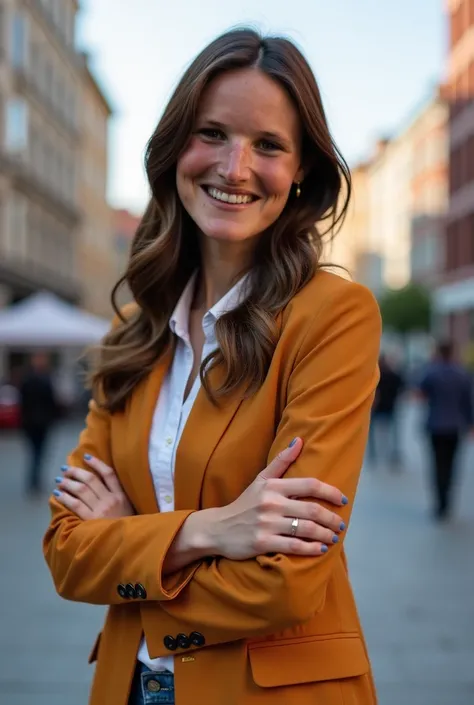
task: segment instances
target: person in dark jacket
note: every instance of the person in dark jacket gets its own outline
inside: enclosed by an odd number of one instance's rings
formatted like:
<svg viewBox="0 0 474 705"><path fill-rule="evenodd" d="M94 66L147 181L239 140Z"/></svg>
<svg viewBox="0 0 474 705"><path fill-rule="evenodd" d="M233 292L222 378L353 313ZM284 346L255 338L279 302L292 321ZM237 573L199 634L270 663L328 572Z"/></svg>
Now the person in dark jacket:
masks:
<svg viewBox="0 0 474 705"><path fill-rule="evenodd" d="M368 446L368 456L373 464L377 461L377 445L378 436L383 434L385 438L385 450L392 468L398 468L400 464L399 435L396 415L399 398L404 388L404 382L402 377L393 367L385 355L381 353L379 361L380 378L372 408L371 423Z"/></svg>
<svg viewBox="0 0 474 705"><path fill-rule="evenodd" d="M427 429L433 453L433 487L435 499L435 517L439 519L446 518L450 513L456 454L463 434L472 428L474 423L471 379L467 370L454 360L452 345L448 343L440 343L434 361L428 365L420 381L419 387L422 395L427 403Z"/></svg>
<svg viewBox="0 0 474 705"><path fill-rule="evenodd" d="M26 374L20 386L21 426L30 451L30 457L26 480L26 491L30 494L37 494L41 492L41 469L46 443L52 427L58 415L58 407L52 382L48 356L44 353L34 353L31 358L29 370Z"/></svg>

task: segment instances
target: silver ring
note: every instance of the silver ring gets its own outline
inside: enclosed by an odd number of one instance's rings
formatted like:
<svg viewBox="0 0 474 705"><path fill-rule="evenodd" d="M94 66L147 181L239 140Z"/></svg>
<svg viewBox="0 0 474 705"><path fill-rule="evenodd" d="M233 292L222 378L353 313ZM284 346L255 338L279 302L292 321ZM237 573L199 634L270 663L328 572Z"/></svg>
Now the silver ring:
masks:
<svg viewBox="0 0 474 705"><path fill-rule="evenodd" d="M299 523L299 519L298 518L294 518L291 523L291 537L295 537L296 535Z"/></svg>

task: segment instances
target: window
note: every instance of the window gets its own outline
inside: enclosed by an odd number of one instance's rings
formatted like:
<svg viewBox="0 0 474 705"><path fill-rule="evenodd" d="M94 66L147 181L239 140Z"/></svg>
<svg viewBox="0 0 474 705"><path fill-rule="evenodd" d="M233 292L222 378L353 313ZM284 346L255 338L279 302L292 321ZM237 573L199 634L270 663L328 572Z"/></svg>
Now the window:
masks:
<svg viewBox="0 0 474 705"><path fill-rule="evenodd" d="M28 107L25 101L21 98L12 98L7 101L5 115L5 145L7 150L12 153L17 153L25 151L28 145Z"/></svg>
<svg viewBox="0 0 474 705"><path fill-rule="evenodd" d="M12 65L17 68L22 68L26 66L27 48L27 28L26 19L24 15L17 11L13 15L11 29L10 56Z"/></svg>

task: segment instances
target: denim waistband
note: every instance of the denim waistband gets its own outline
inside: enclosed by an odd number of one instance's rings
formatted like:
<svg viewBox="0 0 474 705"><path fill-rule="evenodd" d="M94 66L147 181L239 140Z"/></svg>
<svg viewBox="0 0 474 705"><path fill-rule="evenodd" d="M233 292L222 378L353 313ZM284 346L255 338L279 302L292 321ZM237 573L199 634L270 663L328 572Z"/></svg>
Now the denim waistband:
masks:
<svg viewBox="0 0 474 705"><path fill-rule="evenodd" d="M174 692L174 674L169 671L152 671L142 663L138 662L136 668L129 699L128 705L174 705L175 701Z"/></svg>

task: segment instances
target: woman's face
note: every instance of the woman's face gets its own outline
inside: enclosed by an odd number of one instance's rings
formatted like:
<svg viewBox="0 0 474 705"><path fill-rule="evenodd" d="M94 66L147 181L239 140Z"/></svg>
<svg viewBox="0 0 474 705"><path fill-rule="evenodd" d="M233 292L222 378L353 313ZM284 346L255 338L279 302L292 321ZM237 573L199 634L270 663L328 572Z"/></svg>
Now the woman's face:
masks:
<svg viewBox="0 0 474 705"><path fill-rule="evenodd" d="M244 241L259 235L279 217L286 203L293 183L302 179L301 163L301 126L298 114L288 95L278 83L257 69L241 69L222 74L212 81L203 93L190 142L178 159L177 168L177 188L182 203L203 234L209 238L229 242Z"/></svg>

